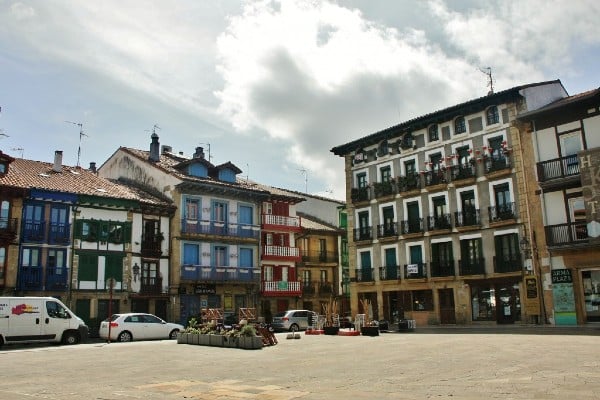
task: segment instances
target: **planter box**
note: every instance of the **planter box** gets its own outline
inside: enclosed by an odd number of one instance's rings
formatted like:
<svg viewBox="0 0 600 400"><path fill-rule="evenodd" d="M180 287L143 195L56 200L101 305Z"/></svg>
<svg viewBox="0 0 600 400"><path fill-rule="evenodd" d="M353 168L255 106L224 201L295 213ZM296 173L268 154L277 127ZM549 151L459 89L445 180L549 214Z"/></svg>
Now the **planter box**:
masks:
<svg viewBox="0 0 600 400"><path fill-rule="evenodd" d="M328 326L323 328L323 333L326 335L337 335L339 331L339 327L335 326Z"/></svg>
<svg viewBox="0 0 600 400"><path fill-rule="evenodd" d="M209 336L211 335L203 334L199 334L198 337L198 342L196 343L195 344L207 346L210 345Z"/></svg>
<svg viewBox="0 0 600 400"><path fill-rule="evenodd" d="M223 339L223 346L226 347L231 348L235 348L239 347L239 337L228 336L224 336Z"/></svg>
<svg viewBox="0 0 600 400"><path fill-rule="evenodd" d="M375 326L367 326L369 327L364 326L362 327L361 328L361 334L364 336L379 336L379 328Z"/></svg>
<svg viewBox="0 0 600 400"><path fill-rule="evenodd" d="M239 338L239 342L238 347L244 349L262 349L263 345L262 337L258 336L240 336Z"/></svg>
<svg viewBox="0 0 600 400"><path fill-rule="evenodd" d="M177 343L180 344L187 344L188 342L188 338L189 334L187 333L183 333L179 332L177 336Z"/></svg>
<svg viewBox="0 0 600 400"><path fill-rule="evenodd" d="M212 346L219 347L223 347L224 343L224 337L221 335L208 335L209 339L209 345Z"/></svg>
<svg viewBox="0 0 600 400"><path fill-rule="evenodd" d="M192 344L197 345L199 344L200 337L201 335L197 333L193 334L189 334L188 344Z"/></svg>

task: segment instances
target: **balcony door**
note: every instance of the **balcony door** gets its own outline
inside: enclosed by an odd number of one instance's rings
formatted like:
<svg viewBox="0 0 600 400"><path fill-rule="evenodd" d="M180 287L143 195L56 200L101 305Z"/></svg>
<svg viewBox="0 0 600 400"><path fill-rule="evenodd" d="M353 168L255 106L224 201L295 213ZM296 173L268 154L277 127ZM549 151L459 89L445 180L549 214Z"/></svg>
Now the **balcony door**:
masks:
<svg viewBox="0 0 600 400"><path fill-rule="evenodd" d="M421 230L420 222L420 218L419 203L416 201L406 203L407 212L408 228L409 233L413 233L422 231Z"/></svg>
<svg viewBox="0 0 600 400"><path fill-rule="evenodd" d="M566 169L564 172L565 175L571 175L579 173L579 167L577 157L577 153L583 149L580 131L577 132L571 133L560 136L561 155L564 159L564 168Z"/></svg>
<svg viewBox="0 0 600 400"><path fill-rule="evenodd" d="M384 228L383 226L384 232L384 236L388 236L393 235L395 234L394 227L394 208L391 206L387 207L382 208L382 213Z"/></svg>

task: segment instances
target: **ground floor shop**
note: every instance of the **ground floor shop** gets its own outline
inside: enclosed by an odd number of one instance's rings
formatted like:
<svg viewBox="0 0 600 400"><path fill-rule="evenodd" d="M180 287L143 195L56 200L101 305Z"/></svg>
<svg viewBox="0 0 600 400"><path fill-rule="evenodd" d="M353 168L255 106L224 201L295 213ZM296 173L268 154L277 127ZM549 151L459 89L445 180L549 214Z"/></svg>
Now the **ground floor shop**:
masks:
<svg viewBox="0 0 600 400"><path fill-rule="evenodd" d="M438 325L465 325L481 323L511 324L519 322L534 322L538 320L540 309L538 283L534 276L519 276L490 279L437 282L402 283L398 285L373 285L362 287L357 284L351 298L353 309L360 313L368 314L373 320L385 320L395 324L401 319L413 319L417 321L417 326ZM369 310L363 310L362 298L368 300Z"/></svg>

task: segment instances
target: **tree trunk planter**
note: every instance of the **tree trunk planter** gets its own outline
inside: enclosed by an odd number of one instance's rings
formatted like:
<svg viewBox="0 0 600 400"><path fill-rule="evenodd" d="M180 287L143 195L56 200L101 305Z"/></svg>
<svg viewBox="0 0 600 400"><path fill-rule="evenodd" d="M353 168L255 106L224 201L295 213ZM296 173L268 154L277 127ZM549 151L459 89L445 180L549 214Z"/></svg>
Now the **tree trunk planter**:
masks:
<svg viewBox="0 0 600 400"><path fill-rule="evenodd" d="M326 335L337 335L339 331L339 327L337 326L325 326L327 327L323 327L323 333Z"/></svg>
<svg viewBox="0 0 600 400"><path fill-rule="evenodd" d="M179 334L177 342L179 344L189 344L206 346L251 349L262 349L263 345L263 340L261 336L238 336L240 337L218 335L214 334Z"/></svg>
<svg viewBox="0 0 600 400"><path fill-rule="evenodd" d="M373 326L364 326L362 327L361 328L361 334L364 336L379 336L379 327Z"/></svg>

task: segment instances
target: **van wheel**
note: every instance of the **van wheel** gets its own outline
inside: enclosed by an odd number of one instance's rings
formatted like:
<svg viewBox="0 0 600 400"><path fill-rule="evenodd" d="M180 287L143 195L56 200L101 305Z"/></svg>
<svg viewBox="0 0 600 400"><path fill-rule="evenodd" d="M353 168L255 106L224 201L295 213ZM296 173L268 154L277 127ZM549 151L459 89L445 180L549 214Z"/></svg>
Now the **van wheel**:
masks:
<svg viewBox="0 0 600 400"><path fill-rule="evenodd" d="M130 342L134 339L133 338L131 333L127 331L122 331L118 336L118 341L123 342Z"/></svg>
<svg viewBox="0 0 600 400"><path fill-rule="evenodd" d="M299 326L295 323L290 326L289 331L293 332L296 331L296 332L299 331Z"/></svg>
<svg viewBox="0 0 600 400"><path fill-rule="evenodd" d="M179 332L179 330L175 329L171 331L169 335L169 339L177 339L177 336Z"/></svg>
<svg viewBox="0 0 600 400"><path fill-rule="evenodd" d="M66 345L71 345L78 344L80 341L79 335L73 332L65 332L63 335L62 339L62 343Z"/></svg>

